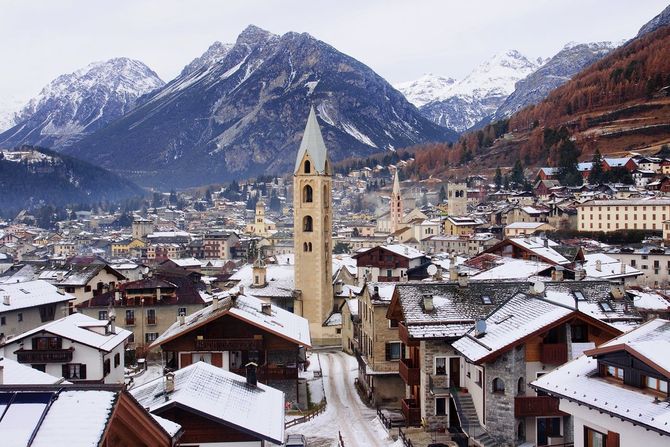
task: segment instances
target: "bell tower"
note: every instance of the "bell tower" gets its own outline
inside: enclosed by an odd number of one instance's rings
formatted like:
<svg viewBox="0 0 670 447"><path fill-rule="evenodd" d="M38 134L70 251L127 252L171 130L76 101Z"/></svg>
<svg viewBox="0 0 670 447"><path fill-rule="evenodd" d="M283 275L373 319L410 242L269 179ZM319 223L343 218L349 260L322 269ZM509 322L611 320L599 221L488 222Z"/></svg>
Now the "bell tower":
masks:
<svg viewBox="0 0 670 447"><path fill-rule="evenodd" d="M393 184L390 207L391 229L392 232L395 232L402 227L403 207L398 175L398 169L394 173Z"/></svg>
<svg viewBox="0 0 670 447"><path fill-rule="evenodd" d="M315 344L321 344L328 336L323 324L330 314L333 304L332 269L332 218L331 195L332 187L331 170L324 141L319 127L314 109L311 108L296 160L293 182L294 229L295 277L295 288L301 291L302 307L296 305L296 312L309 320L311 337Z"/></svg>

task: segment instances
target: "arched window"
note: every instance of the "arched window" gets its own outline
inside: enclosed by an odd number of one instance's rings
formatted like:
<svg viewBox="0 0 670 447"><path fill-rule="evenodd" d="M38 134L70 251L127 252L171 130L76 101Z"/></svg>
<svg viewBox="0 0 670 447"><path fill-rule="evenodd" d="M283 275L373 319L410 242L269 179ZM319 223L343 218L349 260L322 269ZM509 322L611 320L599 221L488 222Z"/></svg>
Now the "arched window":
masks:
<svg viewBox="0 0 670 447"><path fill-rule="evenodd" d="M307 242L304 242L303 247L303 251L306 252L308 251L308 246Z"/></svg>
<svg viewBox="0 0 670 447"><path fill-rule="evenodd" d="M329 205L328 190L325 184L323 187L323 195L324 207L326 207L326 209Z"/></svg>
<svg viewBox="0 0 670 447"><path fill-rule="evenodd" d="M310 241L308 244L308 251L311 252L312 252L312 244Z"/></svg>
<svg viewBox="0 0 670 447"><path fill-rule="evenodd" d="M523 377L521 377L518 379L517 390L517 394L521 395L525 394L525 381Z"/></svg>
<svg viewBox="0 0 670 447"><path fill-rule="evenodd" d="M311 173L311 164L309 160L305 160L304 165L304 173L308 174Z"/></svg>
<svg viewBox="0 0 670 447"><path fill-rule="evenodd" d="M495 378L493 381L493 390L492 388L493 393L504 394L505 392L505 386L504 381L500 378Z"/></svg>
<svg viewBox="0 0 670 447"><path fill-rule="evenodd" d="M303 202L310 203L313 201L313 190L311 186L309 185L305 185L303 189Z"/></svg>
<svg viewBox="0 0 670 447"><path fill-rule="evenodd" d="M313 230L313 221L312 217L308 215L303 218L303 231L306 232L312 232Z"/></svg>

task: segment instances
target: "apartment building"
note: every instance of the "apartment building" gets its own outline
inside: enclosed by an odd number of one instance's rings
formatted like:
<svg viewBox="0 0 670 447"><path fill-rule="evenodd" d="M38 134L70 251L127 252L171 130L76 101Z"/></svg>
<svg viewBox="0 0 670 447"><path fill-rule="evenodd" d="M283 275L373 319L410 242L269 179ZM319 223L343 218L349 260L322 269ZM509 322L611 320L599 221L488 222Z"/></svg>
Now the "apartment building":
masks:
<svg viewBox="0 0 670 447"><path fill-rule="evenodd" d="M606 254L624 264L642 271L642 275L637 278L636 282L640 285L656 288L665 288L670 282L670 250L662 246L650 245L644 245L636 247L628 246L609 250Z"/></svg>
<svg viewBox="0 0 670 447"><path fill-rule="evenodd" d="M578 214L578 231L597 231L608 232L620 230L635 230L662 231L664 222L670 218L670 199L628 199L624 200L599 200L589 201L577 206Z"/></svg>

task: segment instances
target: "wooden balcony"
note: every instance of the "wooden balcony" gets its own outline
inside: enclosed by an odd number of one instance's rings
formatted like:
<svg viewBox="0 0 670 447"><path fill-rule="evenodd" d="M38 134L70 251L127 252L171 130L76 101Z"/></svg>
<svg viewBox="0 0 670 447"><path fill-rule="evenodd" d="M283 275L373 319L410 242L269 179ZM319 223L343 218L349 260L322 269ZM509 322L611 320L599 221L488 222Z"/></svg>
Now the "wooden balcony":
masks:
<svg viewBox="0 0 670 447"><path fill-rule="evenodd" d="M238 351L263 350L263 339L245 338L228 338L226 339L196 339L195 344L195 349L198 351Z"/></svg>
<svg viewBox="0 0 670 447"><path fill-rule="evenodd" d="M419 426L421 422L421 410L417 402L413 399L402 399L401 403L402 409L402 413L405 419L405 424L408 426Z"/></svg>
<svg viewBox="0 0 670 447"><path fill-rule="evenodd" d="M399 322L398 327L399 338L406 346L413 347L419 346L419 341L411 338L408 331L407 327L401 322Z"/></svg>
<svg viewBox="0 0 670 447"><path fill-rule="evenodd" d="M74 348L69 349L51 350L20 350L15 352L17 355L17 362L22 363L38 364L47 363L68 363L72 361Z"/></svg>
<svg viewBox="0 0 670 447"><path fill-rule="evenodd" d="M555 416L561 416L566 414L559 410L559 399L549 396L519 396L515 398L515 404L514 409L515 417Z"/></svg>
<svg viewBox="0 0 670 447"><path fill-rule="evenodd" d="M555 344L543 344L541 351L541 362L546 364L553 365L561 365L567 362L568 358L567 347L567 343L557 343Z"/></svg>
<svg viewBox="0 0 670 447"><path fill-rule="evenodd" d="M271 380L297 380L299 376L297 367L266 366L258 368L257 373L257 377L260 382L265 383ZM246 376L246 368L230 368L230 371L241 376Z"/></svg>
<svg viewBox="0 0 670 447"><path fill-rule="evenodd" d="M398 365L399 374L408 386L419 385L420 381L420 370L418 366L418 362L413 362L409 359L401 359Z"/></svg>

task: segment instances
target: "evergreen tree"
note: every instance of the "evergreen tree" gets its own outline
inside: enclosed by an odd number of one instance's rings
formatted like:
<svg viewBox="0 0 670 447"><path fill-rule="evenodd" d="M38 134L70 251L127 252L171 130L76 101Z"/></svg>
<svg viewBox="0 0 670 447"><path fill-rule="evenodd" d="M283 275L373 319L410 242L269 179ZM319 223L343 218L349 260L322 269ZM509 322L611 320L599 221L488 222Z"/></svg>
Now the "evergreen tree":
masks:
<svg viewBox="0 0 670 447"><path fill-rule="evenodd" d="M589 184L594 185L604 183L605 179L605 173L602 167L603 159L599 151L600 150L596 150L593 157L592 161L593 165L589 174L588 179Z"/></svg>
<svg viewBox="0 0 670 447"><path fill-rule="evenodd" d="M559 166L558 179L563 186L577 186L582 185L583 180L582 176L577 167L578 161L579 151L575 144L567 138L562 141L558 148L559 156Z"/></svg>
<svg viewBox="0 0 670 447"><path fill-rule="evenodd" d="M522 187L526 183L526 179L524 175L524 170L520 160L517 159L512 170L510 175L509 182L515 186Z"/></svg>
<svg viewBox="0 0 670 447"><path fill-rule="evenodd" d="M503 182L503 178L502 173L500 167L497 167L496 170L494 178L494 182L496 186L497 189L501 189L499 188L501 187Z"/></svg>

